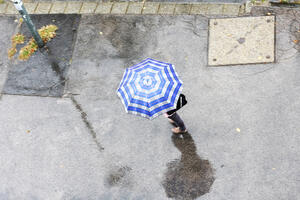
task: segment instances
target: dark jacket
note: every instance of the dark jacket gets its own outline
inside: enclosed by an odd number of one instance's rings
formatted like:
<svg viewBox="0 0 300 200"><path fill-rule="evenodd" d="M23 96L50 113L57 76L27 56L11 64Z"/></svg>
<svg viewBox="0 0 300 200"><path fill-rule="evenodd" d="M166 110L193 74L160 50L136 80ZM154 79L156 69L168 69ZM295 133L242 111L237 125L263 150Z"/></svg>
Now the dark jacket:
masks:
<svg viewBox="0 0 300 200"><path fill-rule="evenodd" d="M169 115L171 115L172 114L181 108L188 103L187 102L185 95L181 94L180 95L177 102L176 109L171 110L166 113Z"/></svg>

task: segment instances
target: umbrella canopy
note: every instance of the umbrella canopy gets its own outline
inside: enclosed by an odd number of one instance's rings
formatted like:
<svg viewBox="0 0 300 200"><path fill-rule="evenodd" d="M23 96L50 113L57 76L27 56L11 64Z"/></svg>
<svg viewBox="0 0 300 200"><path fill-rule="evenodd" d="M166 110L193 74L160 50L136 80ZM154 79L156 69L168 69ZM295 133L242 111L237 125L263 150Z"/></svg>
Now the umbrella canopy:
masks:
<svg viewBox="0 0 300 200"><path fill-rule="evenodd" d="M172 64L163 62L148 58L140 63L125 70L122 80L117 91L118 96L120 97L127 113L131 113L145 117L149 119L152 119L163 113L176 108L176 104L182 89L182 82L179 78Z"/></svg>

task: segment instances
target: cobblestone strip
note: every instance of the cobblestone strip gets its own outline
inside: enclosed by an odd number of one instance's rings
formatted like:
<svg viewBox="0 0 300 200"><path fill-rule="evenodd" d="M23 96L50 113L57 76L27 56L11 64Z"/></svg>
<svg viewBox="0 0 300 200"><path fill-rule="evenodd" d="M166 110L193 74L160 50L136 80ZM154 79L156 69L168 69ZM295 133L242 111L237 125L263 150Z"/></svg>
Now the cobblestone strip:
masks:
<svg viewBox="0 0 300 200"><path fill-rule="evenodd" d="M142 14L157 14L159 7L159 3L149 2L145 2L143 9Z"/></svg>
<svg viewBox="0 0 300 200"><path fill-rule="evenodd" d="M148 15L155 15L153 14L163 15L216 15L237 16L245 13L246 6L244 4L232 3L196 3L192 2L188 3L160 2L100 2L100 3L89 1L76 1L61 2L63 1L47 2L32 3L28 2L23 4L30 14L57 14L61 13L68 14L117 14L125 15L123 14ZM6 3L0 3L0 14L18 14L18 13L12 3Z"/></svg>
<svg viewBox="0 0 300 200"><path fill-rule="evenodd" d="M132 2L131 3L130 1L129 6L127 10L127 13L125 14L142 14L142 10L143 10L144 3Z"/></svg>
<svg viewBox="0 0 300 200"><path fill-rule="evenodd" d="M24 5L26 9L29 14L34 14L37 8L38 4L39 3L24 3Z"/></svg>
<svg viewBox="0 0 300 200"><path fill-rule="evenodd" d="M50 12L50 14L55 14L64 13L65 9L67 5L67 2L54 2L52 5Z"/></svg>
<svg viewBox="0 0 300 200"><path fill-rule="evenodd" d="M40 2L35 10L35 12L33 13L38 14L48 14L50 10L51 6L52 8L52 3L44 2ZM28 8L26 7L25 7L26 9Z"/></svg>
<svg viewBox="0 0 300 200"><path fill-rule="evenodd" d="M7 4L5 3L1 3L0 6L0 14L4 14L6 10Z"/></svg>

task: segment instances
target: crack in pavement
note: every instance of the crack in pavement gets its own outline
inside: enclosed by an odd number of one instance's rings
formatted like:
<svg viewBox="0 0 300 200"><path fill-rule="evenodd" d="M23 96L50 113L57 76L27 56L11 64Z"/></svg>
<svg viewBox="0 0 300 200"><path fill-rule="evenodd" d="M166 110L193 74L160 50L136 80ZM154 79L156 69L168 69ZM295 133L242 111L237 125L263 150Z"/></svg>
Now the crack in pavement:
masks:
<svg viewBox="0 0 300 200"><path fill-rule="evenodd" d="M87 128L88 129L90 134L92 135L93 139L95 142L100 152L104 150L104 146L103 148L102 146L97 140L97 135L95 131L94 130L94 129L89 121L88 122L87 115L83 110L81 106L76 100L73 95L70 95L70 99L71 99L73 104L75 105L76 109L80 112L81 116L82 119Z"/></svg>

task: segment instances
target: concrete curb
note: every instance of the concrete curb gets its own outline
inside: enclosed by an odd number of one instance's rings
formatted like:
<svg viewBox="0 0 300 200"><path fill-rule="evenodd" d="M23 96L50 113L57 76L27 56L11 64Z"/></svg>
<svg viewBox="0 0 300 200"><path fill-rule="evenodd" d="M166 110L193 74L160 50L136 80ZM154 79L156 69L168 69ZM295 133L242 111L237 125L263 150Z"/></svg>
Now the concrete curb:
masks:
<svg viewBox="0 0 300 200"><path fill-rule="evenodd" d="M157 14L162 15L223 15L234 16L243 15L245 12L245 7L243 4L235 3L184 3L152 2L99 2L101 3L94 2L78 1L74 2L70 1L65 2L59 1L54 2L28 2L23 4L27 10L29 14L98 14L136 15L153 15ZM0 14L10 15L13 14L18 14L18 13L12 3L8 2L0 4Z"/></svg>

